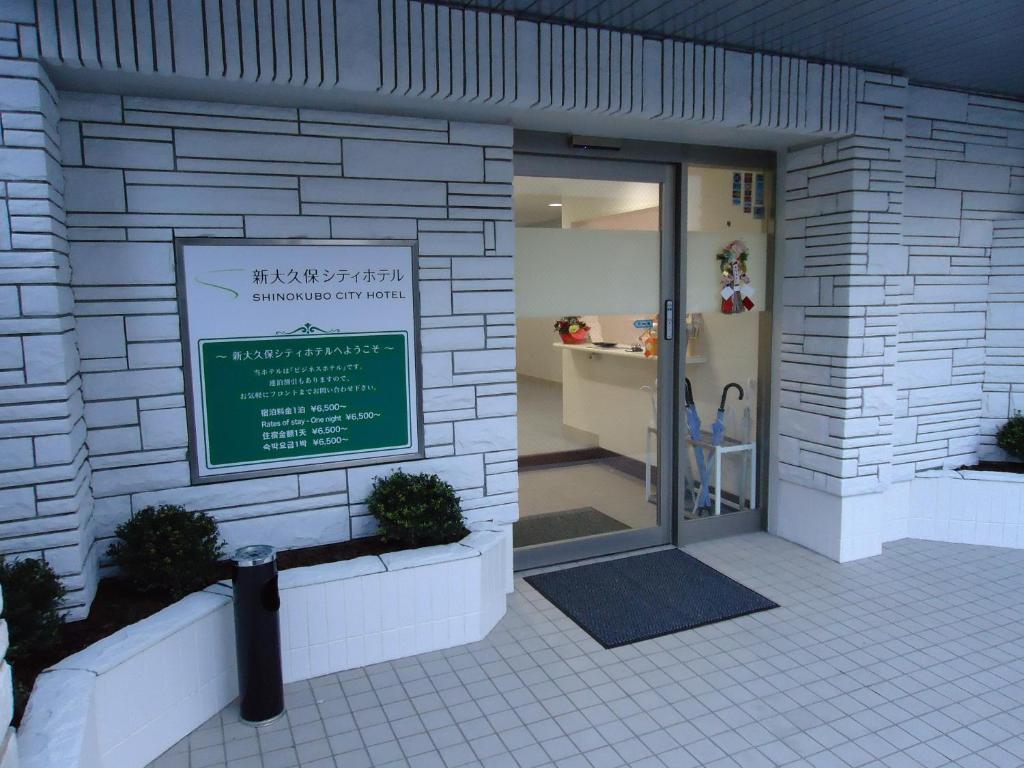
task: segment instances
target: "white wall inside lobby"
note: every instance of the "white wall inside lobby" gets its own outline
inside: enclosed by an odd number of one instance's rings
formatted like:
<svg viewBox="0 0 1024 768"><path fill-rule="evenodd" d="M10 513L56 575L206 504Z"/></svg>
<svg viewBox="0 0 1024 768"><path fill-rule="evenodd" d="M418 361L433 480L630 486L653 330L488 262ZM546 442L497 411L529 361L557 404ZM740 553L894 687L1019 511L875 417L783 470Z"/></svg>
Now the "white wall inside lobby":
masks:
<svg viewBox="0 0 1024 768"><path fill-rule="evenodd" d="M569 314L626 314L647 315L658 312L660 255L659 233L652 232L582 230L520 227L516 229L516 316L559 316Z"/></svg>
<svg viewBox="0 0 1024 768"><path fill-rule="evenodd" d="M556 381L562 380L561 352L551 345L559 339L553 328L554 321L564 315L615 315L649 317L658 312L660 243L658 232L516 227L516 284L517 369L520 374Z"/></svg>
<svg viewBox="0 0 1024 768"><path fill-rule="evenodd" d="M690 232L703 232L728 231L738 235L764 234L769 230L768 219L755 217L753 210L745 211L743 204L737 205L732 204L733 190L733 173L764 173L758 169L690 165L687 174L687 227ZM764 192L767 204L773 196L770 179L766 179Z"/></svg>

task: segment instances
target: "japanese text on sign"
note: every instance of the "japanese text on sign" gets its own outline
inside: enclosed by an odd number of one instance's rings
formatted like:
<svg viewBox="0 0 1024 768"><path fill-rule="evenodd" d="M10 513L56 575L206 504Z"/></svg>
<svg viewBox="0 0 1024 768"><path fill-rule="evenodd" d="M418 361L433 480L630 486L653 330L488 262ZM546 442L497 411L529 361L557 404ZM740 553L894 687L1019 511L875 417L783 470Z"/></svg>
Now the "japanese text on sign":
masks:
<svg viewBox="0 0 1024 768"><path fill-rule="evenodd" d="M283 241L202 238L177 240L176 250L183 321L183 345L186 359L191 442L189 456L194 481L241 474L262 474L419 457L422 453L416 314L416 264L414 243L395 240L365 241Z"/></svg>

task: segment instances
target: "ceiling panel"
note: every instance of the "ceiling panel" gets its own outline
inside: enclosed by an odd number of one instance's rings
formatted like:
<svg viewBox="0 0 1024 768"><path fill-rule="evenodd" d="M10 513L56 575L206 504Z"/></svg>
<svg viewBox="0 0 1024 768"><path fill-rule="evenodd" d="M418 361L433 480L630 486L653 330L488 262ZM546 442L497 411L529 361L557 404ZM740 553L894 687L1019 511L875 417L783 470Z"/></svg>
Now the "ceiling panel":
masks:
<svg viewBox="0 0 1024 768"><path fill-rule="evenodd" d="M1024 99L1024 53L1024 0L729 0L497 0L451 0L447 5L495 10L538 20L570 22L609 27L665 37L715 43L724 46L805 57L903 73L914 82L1008 95Z"/></svg>

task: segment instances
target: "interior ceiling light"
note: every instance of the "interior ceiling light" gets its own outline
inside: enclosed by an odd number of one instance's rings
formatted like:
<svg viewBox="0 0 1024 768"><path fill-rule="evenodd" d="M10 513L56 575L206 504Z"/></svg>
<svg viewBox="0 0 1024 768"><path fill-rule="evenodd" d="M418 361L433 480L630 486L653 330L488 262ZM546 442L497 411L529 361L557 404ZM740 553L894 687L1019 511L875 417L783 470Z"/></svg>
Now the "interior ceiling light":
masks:
<svg viewBox="0 0 1024 768"><path fill-rule="evenodd" d="M551 203L547 203L548 207L561 207L564 205L560 202L549 202Z"/></svg>

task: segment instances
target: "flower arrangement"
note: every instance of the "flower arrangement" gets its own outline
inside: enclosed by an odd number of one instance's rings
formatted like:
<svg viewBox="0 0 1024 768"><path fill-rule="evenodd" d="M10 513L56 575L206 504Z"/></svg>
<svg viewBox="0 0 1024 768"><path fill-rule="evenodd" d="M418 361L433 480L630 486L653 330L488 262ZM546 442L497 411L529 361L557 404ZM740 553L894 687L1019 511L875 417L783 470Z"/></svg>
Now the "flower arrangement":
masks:
<svg viewBox="0 0 1024 768"><path fill-rule="evenodd" d="M720 266L720 280L722 303L722 312L728 314L752 310L754 306L752 298L754 291L747 270L749 252L745 243L740 240L733 240L716 255Z"/></svg>
<svg viewBox="0 0 1024 768"><path fill-rule="evenodd" d="M584 321L577 316L565 316L554 322L554 329L560 336L563 342L567 344L576 344L585 342L587 338L590 328Z"/></svg>

